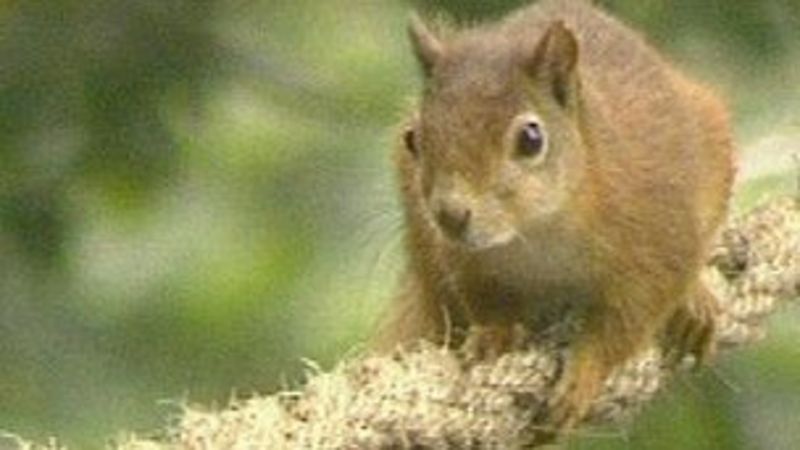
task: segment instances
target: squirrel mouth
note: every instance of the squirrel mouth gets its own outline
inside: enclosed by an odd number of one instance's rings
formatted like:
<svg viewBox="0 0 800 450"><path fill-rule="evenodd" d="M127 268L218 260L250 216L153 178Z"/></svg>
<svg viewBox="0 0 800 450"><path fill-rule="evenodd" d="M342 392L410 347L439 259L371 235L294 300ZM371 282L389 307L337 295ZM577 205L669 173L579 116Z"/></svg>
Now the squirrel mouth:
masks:
<svg viewBox="0 0 800 450"><path fill-rule="evenodd" d="M512 230L505 231L497 233L482 232L471 227L463 233L457 236L453 236L447 233L441 233L445 235L445 239L455 246L463 250L470 252L481 252L500 248L509 245L518 240L519 234Z"/></svg>

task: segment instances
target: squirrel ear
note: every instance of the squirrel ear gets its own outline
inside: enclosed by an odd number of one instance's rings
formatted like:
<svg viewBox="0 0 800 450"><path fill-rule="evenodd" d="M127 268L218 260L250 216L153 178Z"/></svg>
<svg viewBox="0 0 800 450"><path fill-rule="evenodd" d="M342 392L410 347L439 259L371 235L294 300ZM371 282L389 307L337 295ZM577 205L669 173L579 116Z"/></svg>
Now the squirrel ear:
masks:
<svg viewBox="0 0 800 450"><path fill-rule="evenodd" d="M436 63L440 60L444 52L444 47L441 41L417 14L413 14L410 19L408 27L408 33L415 54L426 77L430 76Z"/></svg>
<svg viewBox="0 0 800 450"><path fill-rule="evenodd" d="M565 107L571 104L577 92L578 84L576 69L578 60L579 49L577 40L573 32L568 29L562 21L556 21L547 29L536 47L532 58L528 61L527 68L534 78L548 86L557 102Z"/></svg>

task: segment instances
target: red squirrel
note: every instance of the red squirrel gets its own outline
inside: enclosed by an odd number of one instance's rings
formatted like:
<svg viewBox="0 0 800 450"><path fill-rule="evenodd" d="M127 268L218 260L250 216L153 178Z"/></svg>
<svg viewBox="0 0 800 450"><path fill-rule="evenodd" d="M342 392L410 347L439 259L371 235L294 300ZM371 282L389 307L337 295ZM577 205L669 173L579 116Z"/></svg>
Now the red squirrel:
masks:
<svg viewBox="0 0 800 450"><path fill-rule="evenodd" d="M500 21L458 31L436 29L413 17L408 32L425 81L419 105L399 137L394 156L406 225L407 268L391 319L382 333L382 348L422 338L442 342L447 339L449 323L470 329L472 346L484 355L497 355L510 349L521 330L525 334L545 327L559 315L552 313L567 305L579 312L580 329L571 341L564 371L556 387L547 421L560 431L574 426L582 419L610 371L664 335L682 351L704 357L709 351L714 299L698 280L711 242L727 211L733 176L733 147L726 108L713 92L682 74L634 31L588 2L578 0L545 0L530 5Z"/></svg>

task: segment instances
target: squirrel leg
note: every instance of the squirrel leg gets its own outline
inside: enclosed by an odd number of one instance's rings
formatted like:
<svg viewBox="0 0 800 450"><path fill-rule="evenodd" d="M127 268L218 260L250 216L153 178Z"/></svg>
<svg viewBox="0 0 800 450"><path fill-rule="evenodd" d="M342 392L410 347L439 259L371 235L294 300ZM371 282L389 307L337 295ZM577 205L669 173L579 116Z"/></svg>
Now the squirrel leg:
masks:
<svg viewBox="0 0 800 450"><path fill-rule="evenodd" d="M575 344L572 353L566 362L562 376L558 380L553 393L550 397L546 415L537 420L552 431L543 434L544 441L550 441L558 435L575 428L588 413L592 402L599 394L605 380L613 367L612 360L622 359L622 356L611 357L600 340L615 339L610 333L592 332L587 334L583 334Z"/></svg>
<svg viewBox="0 0 800 450"><path fill-rule="evenodd" d="M597 356L602 350L593 345L582 345L567 363L563 375L558 381L554 392L549 401L548 414L545 422L551 429L553 434L550 438L576 427L588 413L592 402L598 395L611 369L607 363Z"/></svg>
<svg viewBox="0 0 800 450"><path fill-rule="evenodd" d="M653 318L645 308L653 301L652 294L644 290L639 286L622 286L618 284L609 292L608 301L602 306L588 312L585 324L576 337L572 345L571 355L567 358L563 373L556 385L548 406L546 416L538 418L538 422L551 430L541 433L540 443L550 442L558 436L576 427L589 412L592 404L600 393L610 373L646 346L654 334L654 320L659 321L661 317Z"/></svg>
<svg viewBox="0 0 800 450"><path fill-rule="evenodd" d="M669 365L676 365L683 361L687 355L692 355L696 366L703 365L713 358L716 350L714 343L715 324L714 320L719 308L716 296L703 284L698 281L697 286L684 304L679 307L670 319L665 331L666 360Z"/></svg>

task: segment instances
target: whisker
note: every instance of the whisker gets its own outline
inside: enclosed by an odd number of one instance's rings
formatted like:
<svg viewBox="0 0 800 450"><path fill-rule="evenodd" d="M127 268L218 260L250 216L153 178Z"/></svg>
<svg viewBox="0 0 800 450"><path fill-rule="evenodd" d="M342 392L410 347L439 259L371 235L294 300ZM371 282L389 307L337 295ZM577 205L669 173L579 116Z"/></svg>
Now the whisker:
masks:
<svg viewBox="0 0 800 450"><path fill-rule="evenodd" d="M376 271L385 267L387 255L395 253L399 243L403 241L404 235L402 232L404 227L402 222L398 221L390 226L383 244L376 254L372 262L370 277L372 279L378 279L375 277Z"/></svg>
<svg viewBox="0 0 800 450"><path fill-rule="evenodd" d="M743 391L742 387L735 382L729 377L727 375L723 374L721 369L711 366L709 372L713 377L713 378L720 383L720 384L731 392L738 395L742 393Z"/></svg>
<svg viewBox="0 0 800 450"><path fill-rule="evenodd" d="M530 243L526 236L518 230L516 228L514 231L514 238L520 239L525 247L529 247Z"/></svg>
<svg viewBox="0 0 800 450"><path fill-rule="evenodd" d="M402 225L402 221L398 214L391 210L384 211L375 211L368 219L360 221L363 225L360 227L363 231L357 237L357 243L360 248L367 249L372 248L372 240L379 239L382 234L388 235L396 232Z"/></svg>

